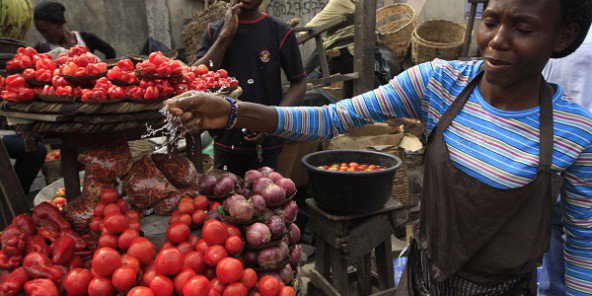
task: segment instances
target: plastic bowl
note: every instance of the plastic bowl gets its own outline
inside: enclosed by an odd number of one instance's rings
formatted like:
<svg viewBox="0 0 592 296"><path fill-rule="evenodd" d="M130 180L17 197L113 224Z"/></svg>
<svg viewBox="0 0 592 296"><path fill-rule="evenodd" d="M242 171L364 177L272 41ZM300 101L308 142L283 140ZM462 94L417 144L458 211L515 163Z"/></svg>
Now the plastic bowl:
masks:
<svg viewBox="0 0 592 296"><path fill-rule="evenodd" d="M397 157L387 154L369 151L353 150L330 150L309 154L301 160L308 172L310 193L320 208L332 214L344 215L361 214L382 208L388 201L392 194L393 182L396 170L401 167L402 161ZM349 163L352 162L380 165L384 170L368 172L349 172L329 171L318 167L337 163Z"/></svg>

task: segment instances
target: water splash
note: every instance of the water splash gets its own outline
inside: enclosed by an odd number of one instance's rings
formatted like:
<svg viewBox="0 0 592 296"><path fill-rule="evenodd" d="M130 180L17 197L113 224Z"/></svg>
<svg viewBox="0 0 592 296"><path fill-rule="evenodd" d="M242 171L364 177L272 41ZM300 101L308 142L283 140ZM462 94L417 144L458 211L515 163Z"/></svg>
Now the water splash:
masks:
<svg viewBox="0 0 592 296"><path fill-rule="evenodd" d="M166 140L160 146L156 147L156 150L159 150L167 146L169 155L177 146L177 143L189 132L184 128L183 128L178 117L171 114L166 106L165 106L158 111L164 116L165 121L164 125L158 128L153 128L150 124L146 123L146 132L140 137L143 139L154 137L160 135L165 136Z"/></svg>

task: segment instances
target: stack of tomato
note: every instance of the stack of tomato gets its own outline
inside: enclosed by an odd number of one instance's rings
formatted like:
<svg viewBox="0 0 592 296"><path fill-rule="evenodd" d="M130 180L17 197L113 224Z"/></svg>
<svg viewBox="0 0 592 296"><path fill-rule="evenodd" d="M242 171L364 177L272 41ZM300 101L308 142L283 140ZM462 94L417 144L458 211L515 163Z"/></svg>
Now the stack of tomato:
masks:
<svg viewBox="0 0 592 296"><path fill-rule="evenodd" d="M28 47L22 47L17 49L17 53L13 58L6 63L6 69L9 70L21 72L28 68L32 68L36 67L37 60L46 59L52 59L52 56L48 54L39 54L34 48Z"/></svg>
<svg viewBox="0 0 592 296"><path fill-rule="evenodd" d="M42 55L35 63L35 68L28 68L24 70L22 74L25 79L36 81L39 83L44 83L48 84L51 83L53 77L59 75L59 71L56 65L53 60L49 57Z"/></svg>
<svg viewBox="0 0 592 296"><path fill-rule="evenodd" d="M107 78L117 85L121 85L126 86L138 84L138 78L134 70L135 67L133 63L130 59L119 60L116 66L109 70L107 74Z"/></svg>
<svg viewBox="0 0 592 296"><path fill-rule="evenodd" d="M82 93L82 88L74 86L63 77L56 74L51 81L51 85L45 85L41 91L40 94L48 96L68 96L81 97Z"/></svg>
<svg viewBox="0 0 592 296"><path fill-rule="evenodd" d="M67 54L63 54L57 57L56 62L60 65L60 71L62 75L75 76L81 77L86 76L90 76L94 77L98 76L105 75L107 71L107 64L99 61L97 57L89 54L86 47L78 45L69 49Z"/></svg>
<svg viewBox="0 0 592 296"><path fill-rule="evenodd" d="M8 101L17 102L24 102L33 100L35 98L36 94L34 89L28 87L25 80L22 76L18 74L14 74L7 77L3 80L4 84L2 88L1 96L4 100Z"/></svg>
<svg viewBox="0 0 592 296"><path fill-rule="evenodd" d="M183 67L182 76L176 79L176 91L178 95L188 90L195 90L200 91L213 90L221 88L233 88L238 86L238 80L229 76L226 70L222 69L215 71L210 71L206 65L200 64L202 65L191 67Z"/></svg>

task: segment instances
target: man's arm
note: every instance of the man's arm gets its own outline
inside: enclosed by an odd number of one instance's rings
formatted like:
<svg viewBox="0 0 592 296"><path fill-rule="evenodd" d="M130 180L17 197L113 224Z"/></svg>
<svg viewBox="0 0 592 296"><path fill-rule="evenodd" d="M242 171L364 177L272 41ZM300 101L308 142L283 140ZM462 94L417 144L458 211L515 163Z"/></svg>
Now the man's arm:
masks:
<svg viewBox="0 0 592 296"><path fill-rule="evenodd" d="M301 54L298 42L292 29L289 29L283 38L280 47L280 60L282 68L287 77L288 81L290 81L290 86L284 95L283 99L280 103L280 106L294 106L299 104L304 97L307 88L306 73L303 66Z"/></svg>
<svg viewBox="0 0 592 296"><path fill-rule="evenodd" d="M213 69L219 69L231 41L237 30L239 22L238 15L238 11L242 5L242 3L237 3L238 0L232 0L228 7L228 9L225 16L224 25L219 36L213 44L204 55L198 58L194 64L195 65L204 64Z"/></svg>
<svg viewBox="0 0 592 296"><path fill-rule="evenodd" d="M307 80L303 78L299 81L291 82L288 89L284 95L284 99L280 102L280 106L295 106L299 105L304 97L305 93L307 89Z"/></svg>

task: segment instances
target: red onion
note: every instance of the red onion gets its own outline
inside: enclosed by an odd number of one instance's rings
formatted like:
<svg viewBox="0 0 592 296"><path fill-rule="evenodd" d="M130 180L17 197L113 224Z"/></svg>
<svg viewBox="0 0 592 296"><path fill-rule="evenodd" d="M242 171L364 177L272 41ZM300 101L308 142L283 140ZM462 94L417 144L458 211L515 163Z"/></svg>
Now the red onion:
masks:
<svg viewBox="0 0 592 296"><path fill-rule="evenodd" d="M245 196L250 196L251 194L251 190L250 190L246 188L241 188L238 192L239 194L244 196L247 197Z"/></svg>
<svg viewBox="0 0 592 296"><path fill-rule="evenodd" d="M249 202L253 207L254 210L257 215L261 215L267 208L267 205L264 198L260 195L254 195L250 197Z"/></svg>
<svg viewBox="0 0 592 296"><path fill-rule="evenodd" d="M301 235L301 233L300 229L296 224L292 223L289 228L289 235L290 241L289 239L290 244L297 244L300 239Z"/></svg>
<svg viewBox="0 0 592 296"><path fill-rule="evenodd" d="M259 179L264 177L263 173L260 172L256 170L250 170L246 172L244 180L245 180L245 185L248 186L252 185L255 182Z"/></svg>
<svg viewBox="0 0 592 296"><path fill-rule="evenodd" d="M283 178L283 176L277 172L272 172L268 174L267 177L268 178L270 179L275 183L282 178Z"/></svg>
<svg viewBox="0 0 592 296"><path fill-rule="evenodd" d="M270 247L272 248L267 248L260 251L257 256L257 262L260 267L266 270L277 270L282 268L282 264L284 260L282 250L278 247Z"/></svg>
<svg viewBox="0 0 592 296"><path fill-rule="evenodd" d="M207 212L206 217L206 221L211 220L221 220L221 216L217 209L213 210L211 210Z"/></svg>
<svg viewBox="0 0 592 296"><path fill-rule="evenodd" d="M286 193L285 192L282 188L277 185L273 184L269 184L261 193L261 194L265 199L268 206L273 207L275 207L281 205L284 201L286 197Z"/></svg>
<svg viewBox="0 0 592 296"><path fill-rule="evenodd" d="M204 175L202 178L200 185L200 193L206 195L211 195L213 192L213 190L216 185L217 181L216 177L209 175Z"/></svg>
<svg viewBox="0 0 592 296"><path fill-rule="evenodd" d="M256 250L246 249L245 249L242 254L242 257L244 261L246 266L255 266L257 263L257 257L258 253Z"/></svg>
<svg viewBox="0 0 592 296"><path fill-rule="evenodd" d="M269 221L270 218L275 215L274 212L269 209L265 209L263 213L261 215L262 221L265 222Z"/></svg>
<svg viewBox="0 0 592 296"><path fill-rule="evenodd" d="M236 183L231 177L227 176L218 180L213 190L213 194L218 197L223 197L230 194L234 192L236 184Z"/></svg>
<svg viewBox="0 0 592 296"><path fill-rule="evenodd" d="M287 264L285 267L278 272L279 276L281 277L284 284L288 285L292 282L294 274L294 272L290 264Z"/></svg>
<svg viewBox="0 0 592 296"><path fill-rule="evenodd" d="M279 208L275 210L275 214L281 216L286 222L287 223L293 223L296 219L298 211L298 207L296 202L295 201L291 201L280 208Z"/></svg>
<svg viewBox="0 0 592 296"><path fill-rule="evenodd" d="M257 247L270 242L271 240L271 233L269 227L262 223L255 223L246 228L246 240L248 245L252 246Z"/></svg>
<svg viewBox="0 0 592 296"><path fill-rule="evenodd" d="M246 222L252 220L254 215L254 210L250 203L245 200L236 200L231 204L229 212L231 217L235 218L236 219L240 222Z"/></svg>
<svg viewBox="0 0 592 296"><path fill-rule="evenodd" d="M267 175L272 172L275 171L271 168L266 166L264 167L262 167L258 169L258 171L265 175Z"/></svg>
<svg viewBox="0 0 592 296"><path fill-rule="evenodd" d="M226 199L223 203L223 209L226 214L229 214L231 205L236 201L244 201L246 200L244 196L243 195L235 194Z"/></svg>
<svg viewBox="0 0 592 296"><path fill-rule="evenodd" d="M274 182L286 192L286 196L290 197L296 193L296 186L292 180L288 178L282 178Z"/></svg>
<svg viewBox="0 0 592 296"><path fill-rule="evenodd" d="M279 247L281 255L282 255L282 261L284 261L288 259L290 254L289 248L287 244L283 242L281 242L278 247Z"/></svg>
<svg viewBox="0 0 592 296"><path fill-rule="evenodd" d="M257 194L261 194L268 185L273 184L274 184L272 180L268 178L259 178L253 185L253 192Z"/></svg>
<svg viewBox="0 0 592 296"><path fill-rule="evenodd" d="M235 174L231 173L224 173L221 177L221 178L228 177L232 179L234 183L238 183L238 178Z"/></svg>
<svg viewBox="0 0 592 296"><path fill-rule="evenodd" d="M285 222L284 219L278 216L272 216L266 223L266 225L270 228L271 234L271 240L273 241L277 241L281 239L285 236L286 230Z"/></svg>
<svg viewBox="0 0 592 296"><path fill-rule="evenodd" d="M302 255L302 247L299 245L294 245L290 250L290 257L289 262L290 260L290 265L295 268L299 263L301 259Z"/></svg>

